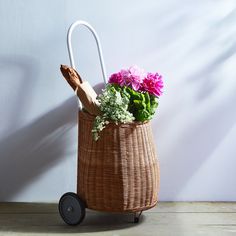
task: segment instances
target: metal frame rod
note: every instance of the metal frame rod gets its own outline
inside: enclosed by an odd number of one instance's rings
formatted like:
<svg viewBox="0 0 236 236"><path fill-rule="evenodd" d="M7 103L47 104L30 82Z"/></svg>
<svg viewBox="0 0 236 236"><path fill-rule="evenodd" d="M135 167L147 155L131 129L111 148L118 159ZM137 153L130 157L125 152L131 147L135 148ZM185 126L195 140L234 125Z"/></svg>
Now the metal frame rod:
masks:
<svg viewBox="0 0 236 236"><path fill-rule="evenodd" d="M88 22L80 20L78 20L71 25L68 31L67 38L67 44L69 55L71 66L72 68L76 69L75 66L74 58L73 53L71 38L72 38L72 34L74 30L76 27L81 25L84 26L90 30L90 31L93 35L95 39L98 51L99 58L102 71L103 78L105 85L107 82L107 77L106 70L104 62L102 50L99 38L95 30Z"/></svg>

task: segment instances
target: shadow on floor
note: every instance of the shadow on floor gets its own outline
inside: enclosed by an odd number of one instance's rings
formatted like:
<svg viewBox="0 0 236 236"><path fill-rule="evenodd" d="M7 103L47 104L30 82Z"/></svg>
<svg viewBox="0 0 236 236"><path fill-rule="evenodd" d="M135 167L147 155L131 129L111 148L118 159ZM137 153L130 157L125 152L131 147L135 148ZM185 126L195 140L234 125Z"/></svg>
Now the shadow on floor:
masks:
<svg viewBox="0 0 236 236"><path fill-rule="evenodd" d="M146 216L142 215L138 224L133 222L133 214L127 214L107 213L87 210L85 219L80 225L74 226L69 226L65 224L58 213L56 204L40 204L37 208L35 203L32 208L27 210L27 205L24 209L24 213L16 209L7 207L8 212L4 212L0 214L0 231L6 231L24 233L63 233L79 233L98 232L116 230L128 228L137 226L141 224L145 221L145 217Z"/></svg>

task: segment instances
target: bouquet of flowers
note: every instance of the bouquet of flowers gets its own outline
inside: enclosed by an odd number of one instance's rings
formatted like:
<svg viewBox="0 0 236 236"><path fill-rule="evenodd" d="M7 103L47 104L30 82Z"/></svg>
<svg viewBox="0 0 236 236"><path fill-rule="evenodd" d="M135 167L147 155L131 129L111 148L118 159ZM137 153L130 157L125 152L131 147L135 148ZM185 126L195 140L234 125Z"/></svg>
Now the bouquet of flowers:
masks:
<svg viewBox="0 0 236 236"><path fill-rule="evenodd" d="M136 121L144 122L152 119L158 105L158 99L161 95L163 86L162 76L157 73L146 73L141 69L136 66L133 66L126 70L122 70L117 73L112 74L109 79L108 83L103 91L97 98L101 112L101 114L97 115L95 119L92 131L94 140L98 140L99 134L110 122L121 123L126 123Z"/></svg>

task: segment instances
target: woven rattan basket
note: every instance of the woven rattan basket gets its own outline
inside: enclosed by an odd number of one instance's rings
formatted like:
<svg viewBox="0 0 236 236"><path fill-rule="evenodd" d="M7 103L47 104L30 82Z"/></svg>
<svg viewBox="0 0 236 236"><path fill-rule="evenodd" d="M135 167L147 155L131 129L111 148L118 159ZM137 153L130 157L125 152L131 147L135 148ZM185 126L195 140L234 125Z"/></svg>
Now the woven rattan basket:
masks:
<svg viewBox="0 0 236 236"><path fill-rule="evenodd" d="M78 172L77 190L78 194L85 203L88 208L96 210L115 212L136 212L145 210L154 207L158 201L159 178L159 165L157 160L150 122L143 123L137 122L126 124L110 124L102 131L98 141L94 141L91 133L94 117L83 111L79 111L79 127Z"/></svg>

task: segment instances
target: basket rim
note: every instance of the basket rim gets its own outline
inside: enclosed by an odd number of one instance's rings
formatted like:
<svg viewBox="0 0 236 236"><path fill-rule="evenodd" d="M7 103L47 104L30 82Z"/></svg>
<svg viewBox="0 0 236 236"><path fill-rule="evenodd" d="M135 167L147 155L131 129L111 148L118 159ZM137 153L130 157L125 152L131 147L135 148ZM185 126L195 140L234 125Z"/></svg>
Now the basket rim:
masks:
<svg viewBox="0 0 236 236"><path fill-rule="evenodd" d="M149 205L146 205L138 207L131 208L125 209L118 209L112 208L114 209L109 209L105 207L99 207L87 205L87 208L91 210L94 210L104 212L122 213L132 213L141 211L145 211L150 209L154 207L158 204L159 200L157 199L156 201Z"/></svg>
<svg viewBox="0 0 236 236"><path fill-rule="evenodd" d="M150 120L147 120L143 122L139 121L126 122L126 123L119 122L109 121L108 127L110 125L120 126L122 127L134 125L134 126L138 126L150 123ZM79 110L78 113L84 116L85 118L86 116L86 119L91 121L95 119L96 115L93 115L84 110Z"/></svg>

